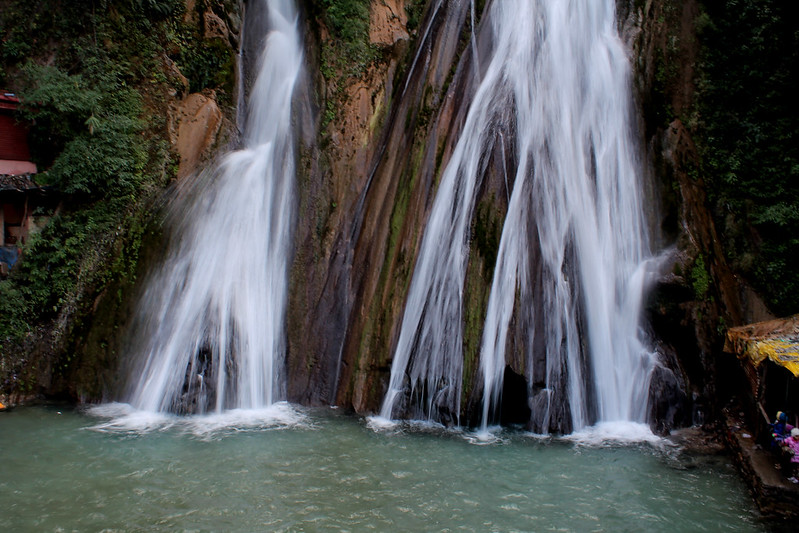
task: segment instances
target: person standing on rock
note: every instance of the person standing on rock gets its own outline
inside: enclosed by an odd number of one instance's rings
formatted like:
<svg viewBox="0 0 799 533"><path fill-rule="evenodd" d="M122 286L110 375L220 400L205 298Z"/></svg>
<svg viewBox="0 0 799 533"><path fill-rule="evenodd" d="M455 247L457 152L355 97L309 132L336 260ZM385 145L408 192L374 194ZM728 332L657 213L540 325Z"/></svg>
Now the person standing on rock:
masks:
<svg viewBox="0 0 799 533"><path fill-rule="evenodd" d="M787 416L783 411L778 411L775 422L771 424L772 430L772 438L777 445L782 445L783 441L791 435L791 431L795 428L793 426L787 423Z"/></svg>

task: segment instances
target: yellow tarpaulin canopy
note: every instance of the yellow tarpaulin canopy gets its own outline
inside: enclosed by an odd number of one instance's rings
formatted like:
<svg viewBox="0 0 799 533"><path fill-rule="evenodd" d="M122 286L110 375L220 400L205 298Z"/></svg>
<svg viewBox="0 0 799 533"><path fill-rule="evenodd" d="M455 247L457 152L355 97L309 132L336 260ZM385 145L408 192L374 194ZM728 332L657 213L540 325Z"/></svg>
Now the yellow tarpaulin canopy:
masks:
<svg viewBox="0 0 799 533"><path fill-rule="evenodd" d="M748 358L756 366L760 365L767 358L777 364L789 370L795 377L799 377L799 315L794 315L793 317L758 323L736 328L732 328L728 331L725 346L725 351L734 353L740 358Z"/></svg>

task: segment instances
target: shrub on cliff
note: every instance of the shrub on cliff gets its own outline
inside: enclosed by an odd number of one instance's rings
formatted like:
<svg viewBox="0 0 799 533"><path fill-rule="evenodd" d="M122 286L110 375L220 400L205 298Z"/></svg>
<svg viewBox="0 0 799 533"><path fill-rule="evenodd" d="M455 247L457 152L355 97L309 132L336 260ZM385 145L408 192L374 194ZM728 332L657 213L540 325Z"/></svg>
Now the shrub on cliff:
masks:
<svg viewBox="0 0 799 533"><path fill-rule="evenodd" d="M53 185L66 194L78 194L94 197L107 197L118 196L136 191L147 158L141 140L144 124L140 117L143 112L140 96L132 89L125 86L114 72L100 72L88 78L80 74L70 75L55 67L28 63L23 70L26 79L25 102L25 114L35 125L32 132L32 150L39 157L38 165L48 170L38 176L39 182Z"/></svg>
<svg viewBox="0 0 799 533"><path fill-rule="evenodd" d="M779 0L728 0L724 2L705 2L701 38L704 50L701 101L702 152L710 197L714 204L716 222L721 230L729 260L736 269L746 275L766 298L775 312L788 315L799 310L799 197L799 115L796 98L799 93L799 37L796 22L799 18L799 5Z"/></svg>
<svg viewBox="0 0 799 533"><path fill-rule="evenodd" d="M167 110L170 98L179 97L185 89L174 65L188 78L189 88L232 92L230 67L223 77L215 75L218 65L230 66L231 49L214 45L207 50L203 39L202 12L210 2L197 1L198 16L187 16L183 0L101 0L73 2L64 0L7 0L0 11L0 86L17 92L24 102L23 115L32 121L31 152L41 171L36 180L53 186L63 200L56 213L40 213L51 216L49 223L24 246L23 255L8 279L0 281L0 341L21 337L47 323L69 338L71 328L89 314L97 296L115 280L130 278L135 274L149 199L164 186L176 168L168 148Z"/></svg>

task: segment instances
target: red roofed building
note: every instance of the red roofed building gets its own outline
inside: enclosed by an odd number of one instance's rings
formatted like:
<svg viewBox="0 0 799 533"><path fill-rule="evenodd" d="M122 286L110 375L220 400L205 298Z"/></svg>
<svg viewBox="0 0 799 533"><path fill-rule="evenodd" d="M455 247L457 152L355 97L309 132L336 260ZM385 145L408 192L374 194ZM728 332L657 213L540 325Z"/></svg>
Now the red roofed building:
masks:
<svg viewBox="0 0 799 533"><path fill-rule="evenodd" d="M18 259L21 247L26 241L31 232L37 229L33 214L34 208L46 201L45 193L33 180L31 175L37 173L37 167L31 160L27 139L28 130L27 125L19 121L16 112L20 100L15 95L7 92L0 92L0 278L5 276Z"/></svg>
<svg viewBox="0 0 799 533"><path fill-rule="evenodd" d="M15 118L15 112L20 100L12 93L2 92L0 96L0 174L10 175L33 174L37 172L36 165L30 161L30 154L27 141L27 127Z"/></svg>

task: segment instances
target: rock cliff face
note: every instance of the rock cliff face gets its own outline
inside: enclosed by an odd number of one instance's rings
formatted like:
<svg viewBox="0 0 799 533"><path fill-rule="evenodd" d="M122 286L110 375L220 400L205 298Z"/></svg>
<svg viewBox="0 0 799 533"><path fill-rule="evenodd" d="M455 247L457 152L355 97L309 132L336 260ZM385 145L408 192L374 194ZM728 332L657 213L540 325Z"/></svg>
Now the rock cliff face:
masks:
<svg viewBox="0 0 799 533"><path fill-rule="evenodd" d="M422 23L410 43L403 2L371 2L369 39L380 51L380 58L371 65L363 77L348 79L339 99L337 116L318 133L317 144L309 149L306 158L309 185L301 190L297 253L293 271L289 321L288 390L290 400L316 404L336 404L355 408L358 412L376 412L387 384L391 355L421 228L432 200L433 175L440 163L457 107L457 97L445 94L445 84L456 85L453 71L464 44L461 38L469 7L467 2L449 2L427 5ZM328 85L324 97L331 98L338 92Z"/></svg>
<svg viewBox="0 0 799 533"><path fill-rule="evenodd" d="M472 87L469 49L471 25L470 2L426 2L423 21L416 31L407 30L404 10L410 3L375 0L370 5L370 39L382 52L363 77L347 79L341 92L320 83L318 107L338 94L336 118L322 127L306 152L289 316L288 394L291 400L315 404L337 404L364 413L378 410L387 382L411 274L437 180L451 153ZM724 327L767 316L767 309L726 264L706 202L691 126L682 122L694 112L696 66L699 50L695 25L700 10L696 2L650 0L646 2L618 2L620 25L633 53L641 131L651 171L651 201L657 214L651 221L663 249L671 249L672 263L654 291L649 308L653 333L659 338L664 365L657 370L651 401L653 416L661 429L703 420L715 399L715 359ZM505 211L505 187L495 169L500 160L496 153L478 199L464 299L464 420L475 421L473 409L480 395L476 369L482 319L485 314L493 259L485 243L498 239ZM525 375L521 350L509 350L508 370L512 375ZM328 35L323 25L308 41L319 46ZM511 344L521 344L525 326L518 320Z"/></svg>
<svg viewBox="0 0 799 533"><path fill-rule="evenodd" d="M716 385L738 366L734 361L715 359L721 352L725 328L766 319L771 316L762 301L728 266L707 201L698 151L694 142L697 126L696 84L700 47L697 25L701 13L698 1L651 1L620 3L619 10L623 17L635 58L636 84L648 157L654 176L653 204L660 209L656 224L666 252L670 254L670 268L659 281L650 299L649 318L668 369L657 369L651 402L652 415L661 427L702 422L716 418L719 397Z"/></svg>
<svg viewBox="0 0 799 533"><path fill-rule="evenodd" d="M300 151L296 228L287 323L287 396L290 401L314 405L337 405L363 413L377 412L385 392L409 283L438 181L461 130L476 78L470 36L481 33L480 19L486 3L463 0L373 0L368 3L368 60L357 75L347 74L345 63L330 60L339 45L324 13L334 2L303 1L307 69L296 105ZM665 358L653 385L652 414L661 429L702 420L713 412L715 363L723 328L766 316L765 307L727 267L706 203L691 124L698 52L695 24L699 11L695 0L618 0L619 25L632 50L642 138L651 171L652 226L660 237L659 247L672 250L673 265L660 281L649 304L650 323ZM476 204L464 294L464 366L461 423L476 423L479 398L478 350L499 237L507 208L508 186L501 172L506 156L496 151L489 157ZM233 117L226 117L211 91L189 94L188 82L174 65L166 64L165 71L179 89L169 97L169 138L180 159L178 178L189 175L234 135ZM91 311L99 315L92 330L65 349L78 353L71 378L57 384L39 378L48 392L67 392L91 401L114 389L116 381L109 373L122 350L113 323L127 320L130 302L109 305L107 291L99 295ZM205 36L237 48L240 35L237 10L228 2L229 18L221 17L219 8L201 15ZM521 348L508 350L504 396L509 398L528 388ZM510 346L523 346L530 325L520 320L513 321ZM245 66L257 43L246 34L243 50ZM523 421L528 412L503 411L505 422ZM554 414L554 429L565 429L566 412ZM482 48L490 46L490 38L476 39ZM186 12L200 17L193 1ZM91 387L75 386L88 375Z"/></svg>

